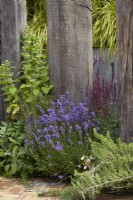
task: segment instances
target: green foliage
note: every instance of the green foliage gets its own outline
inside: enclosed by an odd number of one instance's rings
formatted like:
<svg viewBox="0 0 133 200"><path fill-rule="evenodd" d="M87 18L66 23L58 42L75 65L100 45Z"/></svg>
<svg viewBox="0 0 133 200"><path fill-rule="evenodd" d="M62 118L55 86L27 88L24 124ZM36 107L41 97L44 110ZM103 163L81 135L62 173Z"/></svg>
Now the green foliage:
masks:
<svg viewBox="0 0 133 200"><path fill-rule="evenodd" d="M98 131L100 134L104 134L104 136L107 132L108 130L110 133L111 137L115 140L118 136L118 132L120 120L118 113L116 111L115 105L114 107L110 106L108 112L107 111L106 115L103 116L100 112L98 114L97 112L98 127L99 125Z"/></svg>
<svg viewBox="0 0 133 200"><path fill-rule="evenodd" d="M31 156L34 160L35 168L37 169L38 173L43 175L46 177L54 178L58 179L58 178L61 174L63 180L71 178L70 177L70 175L73 175L75 169L76 169L81 172L82 171L84 171L84 166L81 161L81 156L84 155L84 154L89 156L89 151L90 147L88 143L84 143L83 145L78 144L78 139L79 141L78 135L75 133L71 139L73 143L73 144L70 145L65 137L60 140L61 141L63 145L63 149L62 151L58 151L53 148L50 148L50 144L49 146L44 147L40 145L36 142L36 146L34 150L29 146L27 146L27 150ZM31 143L33 140L32 138Z"/></svg>
<svg viewBox="0 0 133 200"><path fill-rule="evenodd" d="M28 24L30 28L30 32L40 36L40 37L42 41L42 45L43 43L46 47L47 41L47 35L46 18L46 1L44 0L27 0L28 16Z"/></svg>
<svg viewBox="0 0 133 200"><path fill-rule="evenodd" d="M29 162L30 160L28 153L24 145L24 130L23 123L20 121L12 123L5 122L2 122L0 128L0 174L5 175L3 176L11 177L11 176L20 174L23 177L25 177L25 174L32 174L33 172L33 164Z"/></svg>
<svg viewBox="0 0 133 200"><path fill-rule="evenodd" d="M30 28L28 28L23 35L23 40L22 55L23 62L22 63L22 70L21 75L22 73L20 80L21 80L20 91L22 100L31 108L35 108L37 104L44 104L44 100L46 103L46 97L52 88L53 86L49 84L48 67L47 68L46 56L43 52L43 46L40 35L36 35L36 34L30 32Z"/></svg>
<svg viewBox="0 0 133 200"><path fill-rule="evenodd" d="M14 80L13 79L13 73L9 70L11 70L10 65L8 61L5 61L0 67L0 85L2 85L2 89L5 100L8 104L7 108L7 112L11 114L11 118L13 119L17 119L19 110L21 111L21 115L23 110L28 112L30 107L32 113L35 109L38 102L41 106L41 102L45 102L47 103L48 98L46 98L46 97L53 86L49 84L48 67L47 68L46 57L44 53L43 55L43 47L40 36L30 32L28 27L23 36L22 57L23 61L22 62L22 69L20 74L19 77ZM16 82L18 86L17 88L16 86Z"/></svg>
<svg viewBox="0 0 133 200"><path fill-rule="evenodd" d="M115 0L93 0L93 21L93 46L96 47L105 48L109 48L109 53L115 53L116 43L116 4Z"/></svg>
<svg viewBox="0 0 133 200"><path fill-rule="evenodd" d="M99 134L95 131L94 130L94 135L96 140L90 140L91 144L91 149L92 155L96 161L92 163L92 169L88 171L81 173L80 173L76 171L74 179L72 179L72 187L65 191L61 194L61 199L64 200L87 199L87 198L91 199L95 199L101 192L108 191L115 192L119 192L125 189L127 190L132 189L133 185L133 172L132 168L133 160L133 143L128 144L124 143L119 139L118 139L116 143L113 141L108 132L106 136L104 136Z"/></svg>
<svg viewBox="0 0 133 200"><path fill-rule="evenodd" d="M10 71L14 69L12 68L14 67L10 68L10 63L6 60L0 67L0 85L2 85L3 96L6 98L4 99L8 104L7 109L7 113L12 113L11 116L13 119L16 113L19 109L19 107L18 103L20 99L19 95L18 94L17 88L15 84L15 81L13 79L13 72Z"/></svg>

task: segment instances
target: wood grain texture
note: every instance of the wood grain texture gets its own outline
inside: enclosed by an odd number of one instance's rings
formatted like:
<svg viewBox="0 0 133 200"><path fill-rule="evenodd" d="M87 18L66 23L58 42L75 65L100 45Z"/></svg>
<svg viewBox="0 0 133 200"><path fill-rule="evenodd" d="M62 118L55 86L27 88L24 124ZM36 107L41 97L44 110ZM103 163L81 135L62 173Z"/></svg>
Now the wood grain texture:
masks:
<svg viewBox="0 0 133 200"><path fill-rule="evenodd" d="M127 142L133 142L133 1L131 0L124 0L126 1L120 0L116 0L117 11L116 16L117 14L117 51L118 71L118 79L121 86L121 91L119 105L121 121L120 127L121 135L122 139Z"/></svg>
<svg viewBox="0 0 133 200"><path fill-rule="evenodd" d="M91 88L92 84L93 65L92 52L92 14L91 10L92 8L91 4L91 0L71 0L67 1L57 0L46 0L47 10L48 39L49 62L50 72L50 79L54 87L53 93L56 98L68 91L70 92L71 98L73 101L77 103L81 101L81 92L83 97L86 95L86 89Z"/></svg>

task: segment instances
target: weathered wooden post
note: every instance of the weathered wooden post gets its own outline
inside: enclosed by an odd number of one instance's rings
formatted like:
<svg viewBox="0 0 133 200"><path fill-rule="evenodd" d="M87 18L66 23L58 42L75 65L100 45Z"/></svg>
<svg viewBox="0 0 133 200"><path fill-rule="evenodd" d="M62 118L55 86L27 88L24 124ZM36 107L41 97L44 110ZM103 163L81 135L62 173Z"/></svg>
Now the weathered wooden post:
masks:
<svg viewBox="0 0 133 200"><path fill-rule="evenodd" d="M72 100L77 103L81 101L81 92L83 97L85 96L87 87L89 90L92 85L93 64L92 57L92 10L91 0L46 0L47 12L48 41L48 53L49 57L50 77L51 81L54 86L53 93L55 97L59 97L62 93L63 94L67 91L69 91Z"/></svg>
<svg viewBox="0 0 133 200"><path fill-rule="evenodd" d="M121 122L120 126L121 136L124 141L129 142L133 141L133 1L131 0L116 0L116 4L117 10L116 14L117 16L117 51L118 71L118 79L121 86L121 91L119 104L120 108L120 112Z"/></svg>
<svg viewBox="0 0 133 200"><path fill-rule="evenodd" d="M20 70L21 66L21 35L23 32L26 26L27 21L26 12L26 1L24 0L0 0L0 41L0 63L6 60L10 61L11 65L11 66L15 66L14 73L14 78ZM4 105L2 97L0 97L0 120L3 120L4 118L5 112ZM1 94L1 90L0 92Z"/></svg>

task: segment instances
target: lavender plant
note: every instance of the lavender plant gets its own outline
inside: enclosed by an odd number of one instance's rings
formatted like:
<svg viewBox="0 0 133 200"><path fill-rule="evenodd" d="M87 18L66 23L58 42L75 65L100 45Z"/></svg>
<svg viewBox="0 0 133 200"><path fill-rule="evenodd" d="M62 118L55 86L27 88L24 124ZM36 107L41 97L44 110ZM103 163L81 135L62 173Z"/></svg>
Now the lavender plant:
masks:
<svg viewBox="0 0 133 200"><path fill-rule="evenodd" d="M69 93L65 93L67 94L61 96L61 98L56 101L51 101L51 107L45 112L39 105L37 106L40 112L40 115L37 120L31 118L27 120L27 124L25 145L33 158L34 158L38 171L48 176L56 176L60 179L64 178L69 175L73 174L75 169L82 171L81 160L80 160L83 155L89 156L90 152L90 146L89 142L88 137L92 134L93 128L97 126L96 116L94 112L89 112L89 102L87 98L82 102L78 105L74 105L70 100Z"/></svg>

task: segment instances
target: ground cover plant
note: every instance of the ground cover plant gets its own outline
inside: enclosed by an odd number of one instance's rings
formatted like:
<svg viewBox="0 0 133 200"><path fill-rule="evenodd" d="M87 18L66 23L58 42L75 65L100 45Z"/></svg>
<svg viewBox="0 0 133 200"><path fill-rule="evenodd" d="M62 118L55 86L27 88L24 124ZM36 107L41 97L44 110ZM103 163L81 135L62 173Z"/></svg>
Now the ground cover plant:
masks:
<svg viewBox="0 0 133 200"><path fill-rule="evenodd" d="M27 179L27 175L32 174L33 174L34 170L33 164L33 160L29 157L27 150L25 149L24 142L25 135L24 132L24 126L22 121L20 120L16 121L18 122L2 122L0 126L0 174L7 177L10 177L14 175L21 176L23 181L25 182Z"/></svg>
<svg viewBox="0 0 133 200"><path fill-rule="evenodd" d="M72 187L68 189L65 190L61 195L61 199L63 200L92 199L96 199L98 195L102 193L103 192L116 192L114 193L120 192L124 190L129 190L133 188L133 169L132 171L133 163L133 143L128 144L121 141L121 139L117 139L117 143L116 141L115 143L108 132L106 136L99 134L95 131L94 130L94 135L96 140L90 140L91 144L91 155L93 158L93 160L87 159L86 162L90 167L87 172L80 173L76 171L75 172L75 176L72 180ZM85 156L84 157L86 160Z"/></svg>

